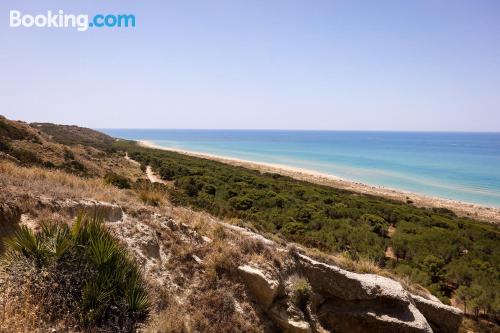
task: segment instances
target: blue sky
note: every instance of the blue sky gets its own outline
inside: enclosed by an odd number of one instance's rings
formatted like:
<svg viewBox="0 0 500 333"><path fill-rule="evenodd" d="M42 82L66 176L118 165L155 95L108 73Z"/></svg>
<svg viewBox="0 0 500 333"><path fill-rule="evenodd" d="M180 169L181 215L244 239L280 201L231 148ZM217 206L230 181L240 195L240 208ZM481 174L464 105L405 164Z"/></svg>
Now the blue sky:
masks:
<svg viewBox="0 0 500 333"><path fill-rule="evenodd" d="M75 124L97 128L221 128L464 131L500 131L500 1L269 1L82 1L41 1L3 0L0 5L0 113L15 119ZM97 13L136 14L136 29L92 29L83 33L72 29L10 28L8 20L11 8L26 14L38 14L61 9L68 13L93 15Z"/></svg>

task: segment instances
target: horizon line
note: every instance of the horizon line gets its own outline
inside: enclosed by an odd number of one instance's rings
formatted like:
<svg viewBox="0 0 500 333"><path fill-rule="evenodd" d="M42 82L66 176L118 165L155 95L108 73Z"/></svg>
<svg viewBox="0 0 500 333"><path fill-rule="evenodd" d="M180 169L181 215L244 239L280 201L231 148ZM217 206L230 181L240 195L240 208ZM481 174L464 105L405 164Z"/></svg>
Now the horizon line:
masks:
<svg viewBox="0 0 500 333"><path fill-rule="evenodd" d="M98 130L165 130L188 131L260 131L265 132L263 131L300 132L383 132L406 133L446 133L489 134L500 134L500 130L496 131L476 131L454 130L375 130L371 129L367 130L359 129L299 129L301 128L293 129L281 129L277 128L261 129L252 128L248 129L242 128L134 128L118 127L114 128L104 127L100 128L94 127L90 127L91 129Z"/></svg>

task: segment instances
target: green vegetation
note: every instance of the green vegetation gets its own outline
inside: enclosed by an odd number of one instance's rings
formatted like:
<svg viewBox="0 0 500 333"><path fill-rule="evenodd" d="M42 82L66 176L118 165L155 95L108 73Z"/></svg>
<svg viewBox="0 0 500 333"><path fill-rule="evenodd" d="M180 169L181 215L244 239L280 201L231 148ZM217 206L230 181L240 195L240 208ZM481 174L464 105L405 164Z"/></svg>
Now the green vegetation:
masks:
<svg viewBox="0 0 500 333"><path fill-rule="evenodd" d="M65 223L45 223L39 232L34 233L24 225L16 231L12 239L8 242L9 250L4 260L12 280L27 287L32 299L37 299L44 313L53 320L66 320L68 325L77 325L95 331L100 329L116 331L117 327L124 331L129 331L140 321L144 319L148 312L149 304L144 285L137 267L128 257L124 251L102 225L98 217L88 218L79 216L71 228Z"/></svg>
<svg viewBox="0 0 500 333"><path fill-rule="evenodd" d="M291 294L291 298L294 303L298 308L305 312L307 306L310 301L312 293L312 289L310 285L307 280L308 279L298 277L292 280L291 288L292 288Z"/></svg>
<svg viewBox="0 0 500 333"><path fill-rule="evenodd" d="M68 145L70 146L79 144L92 147L106 151L112 151L112 144L114 140L112 137L97 131L91 129L74 126L63 125L59 125L48 123L32 123L31 126L51 136L53 140L61 144Z"/></svg>
<svg viewBox="0 0 500 333"><path fill-rule="evenodd" d="M106 183L113 185L121 189L127 189L131 188L130 180L126 177L112 172L105 175L104 179Z"/></svg>
<svg viewBox="0 0 500 333"><path fill-rule="evenodd" d="M408 204L300 181L276 174L262 174L256 171L170 152L139 147L133 142L120 141L115 144L116 148L128 151L130 157L146 165L150 165L164 179L174 181L174 186L168 190L171 201L180 205L189 205L222 217L237 217L251 223L259 230L283 235L290 240L331 252L346 252L352 259L363 258L373 260L379 265L424 286L446 302L458 288L468 302L473 299L484 312L500 313L499 291L500 287L500 231L496 226L460 217L445 209L424 209ZM389 245L393 248L396 258L388 258L384 253ZM397 230L390 238L387 231L391 225Z"/></svg>

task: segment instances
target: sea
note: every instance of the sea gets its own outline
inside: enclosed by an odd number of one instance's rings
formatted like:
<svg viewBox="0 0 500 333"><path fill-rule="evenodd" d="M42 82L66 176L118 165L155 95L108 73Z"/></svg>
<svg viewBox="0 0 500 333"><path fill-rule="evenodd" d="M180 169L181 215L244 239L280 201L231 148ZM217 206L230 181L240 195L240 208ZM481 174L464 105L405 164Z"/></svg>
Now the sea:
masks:
<svg viewBox="0 0 500 333"><path fill-rule="evenodd" d="M135 140L146 140L160 146L247 160L291 166L316 171L361 183L413 192L429 196L480 204L493 207L500 207L500 133L417 132L322 131L272 130L184 130L162 129L99 129L114 137Z"/></svg>

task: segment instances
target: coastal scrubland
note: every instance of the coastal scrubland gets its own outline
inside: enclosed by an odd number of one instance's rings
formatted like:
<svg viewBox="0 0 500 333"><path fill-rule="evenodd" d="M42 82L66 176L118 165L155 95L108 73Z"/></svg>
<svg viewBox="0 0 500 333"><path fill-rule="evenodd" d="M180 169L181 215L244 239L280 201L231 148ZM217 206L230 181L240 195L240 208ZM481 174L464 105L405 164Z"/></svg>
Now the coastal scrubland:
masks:
<svg viewBox="0 0 500 333"><path fill-rule="evenodd" d="M301 254L350 271L392 278L402 285L408 294L432 298L427 290L445 302L465 309L468 315L461 324L460 332L495 332L499 313L500 235L497 226L458 216L445 209L427 208L297 180L280 174L264 173L213 161L139 146L135 142L116 140L98 132L73 126L16 122L0 117L0 231L2 259L0 273L0 331L13 332L80 331L97 332L135 331L156 332L272 332L285 330L283 323L316 332L328 326L313 305L319 302L317 291L295 266ZM272 306L280 306L280 316L256 300L241 277L241 265L249 265L256 275L280 286ZM98 207L112 210L112 221L97 216ZM162 182L150 182L146 171L151 169ZM88 215L74 214L83 207Z"/></svg>
<svg viewBox="0 0 500 333"><path fill-rule="evenodd" d="M189 205L209 212L217 216L238 218L252 225L256 230L278 235L288 240L329 252L343 252L353 259L363 258L402 276L407 276L415 283L421 284L442 300L449 303L451 297L467 304L471 308L490 313L500 311L498 291L500 287L500 232L496 226L457 216L452 211L438 208L418 208L409 203L403 203L304 182L276 174L263 173L210 160L188 156L172 152L141 147L132 142L120 141L114 144L117 149L126 150L131 157L145 165L150 165L163 179L174 182L169 189L170 200L177 205Z"/></svg>

